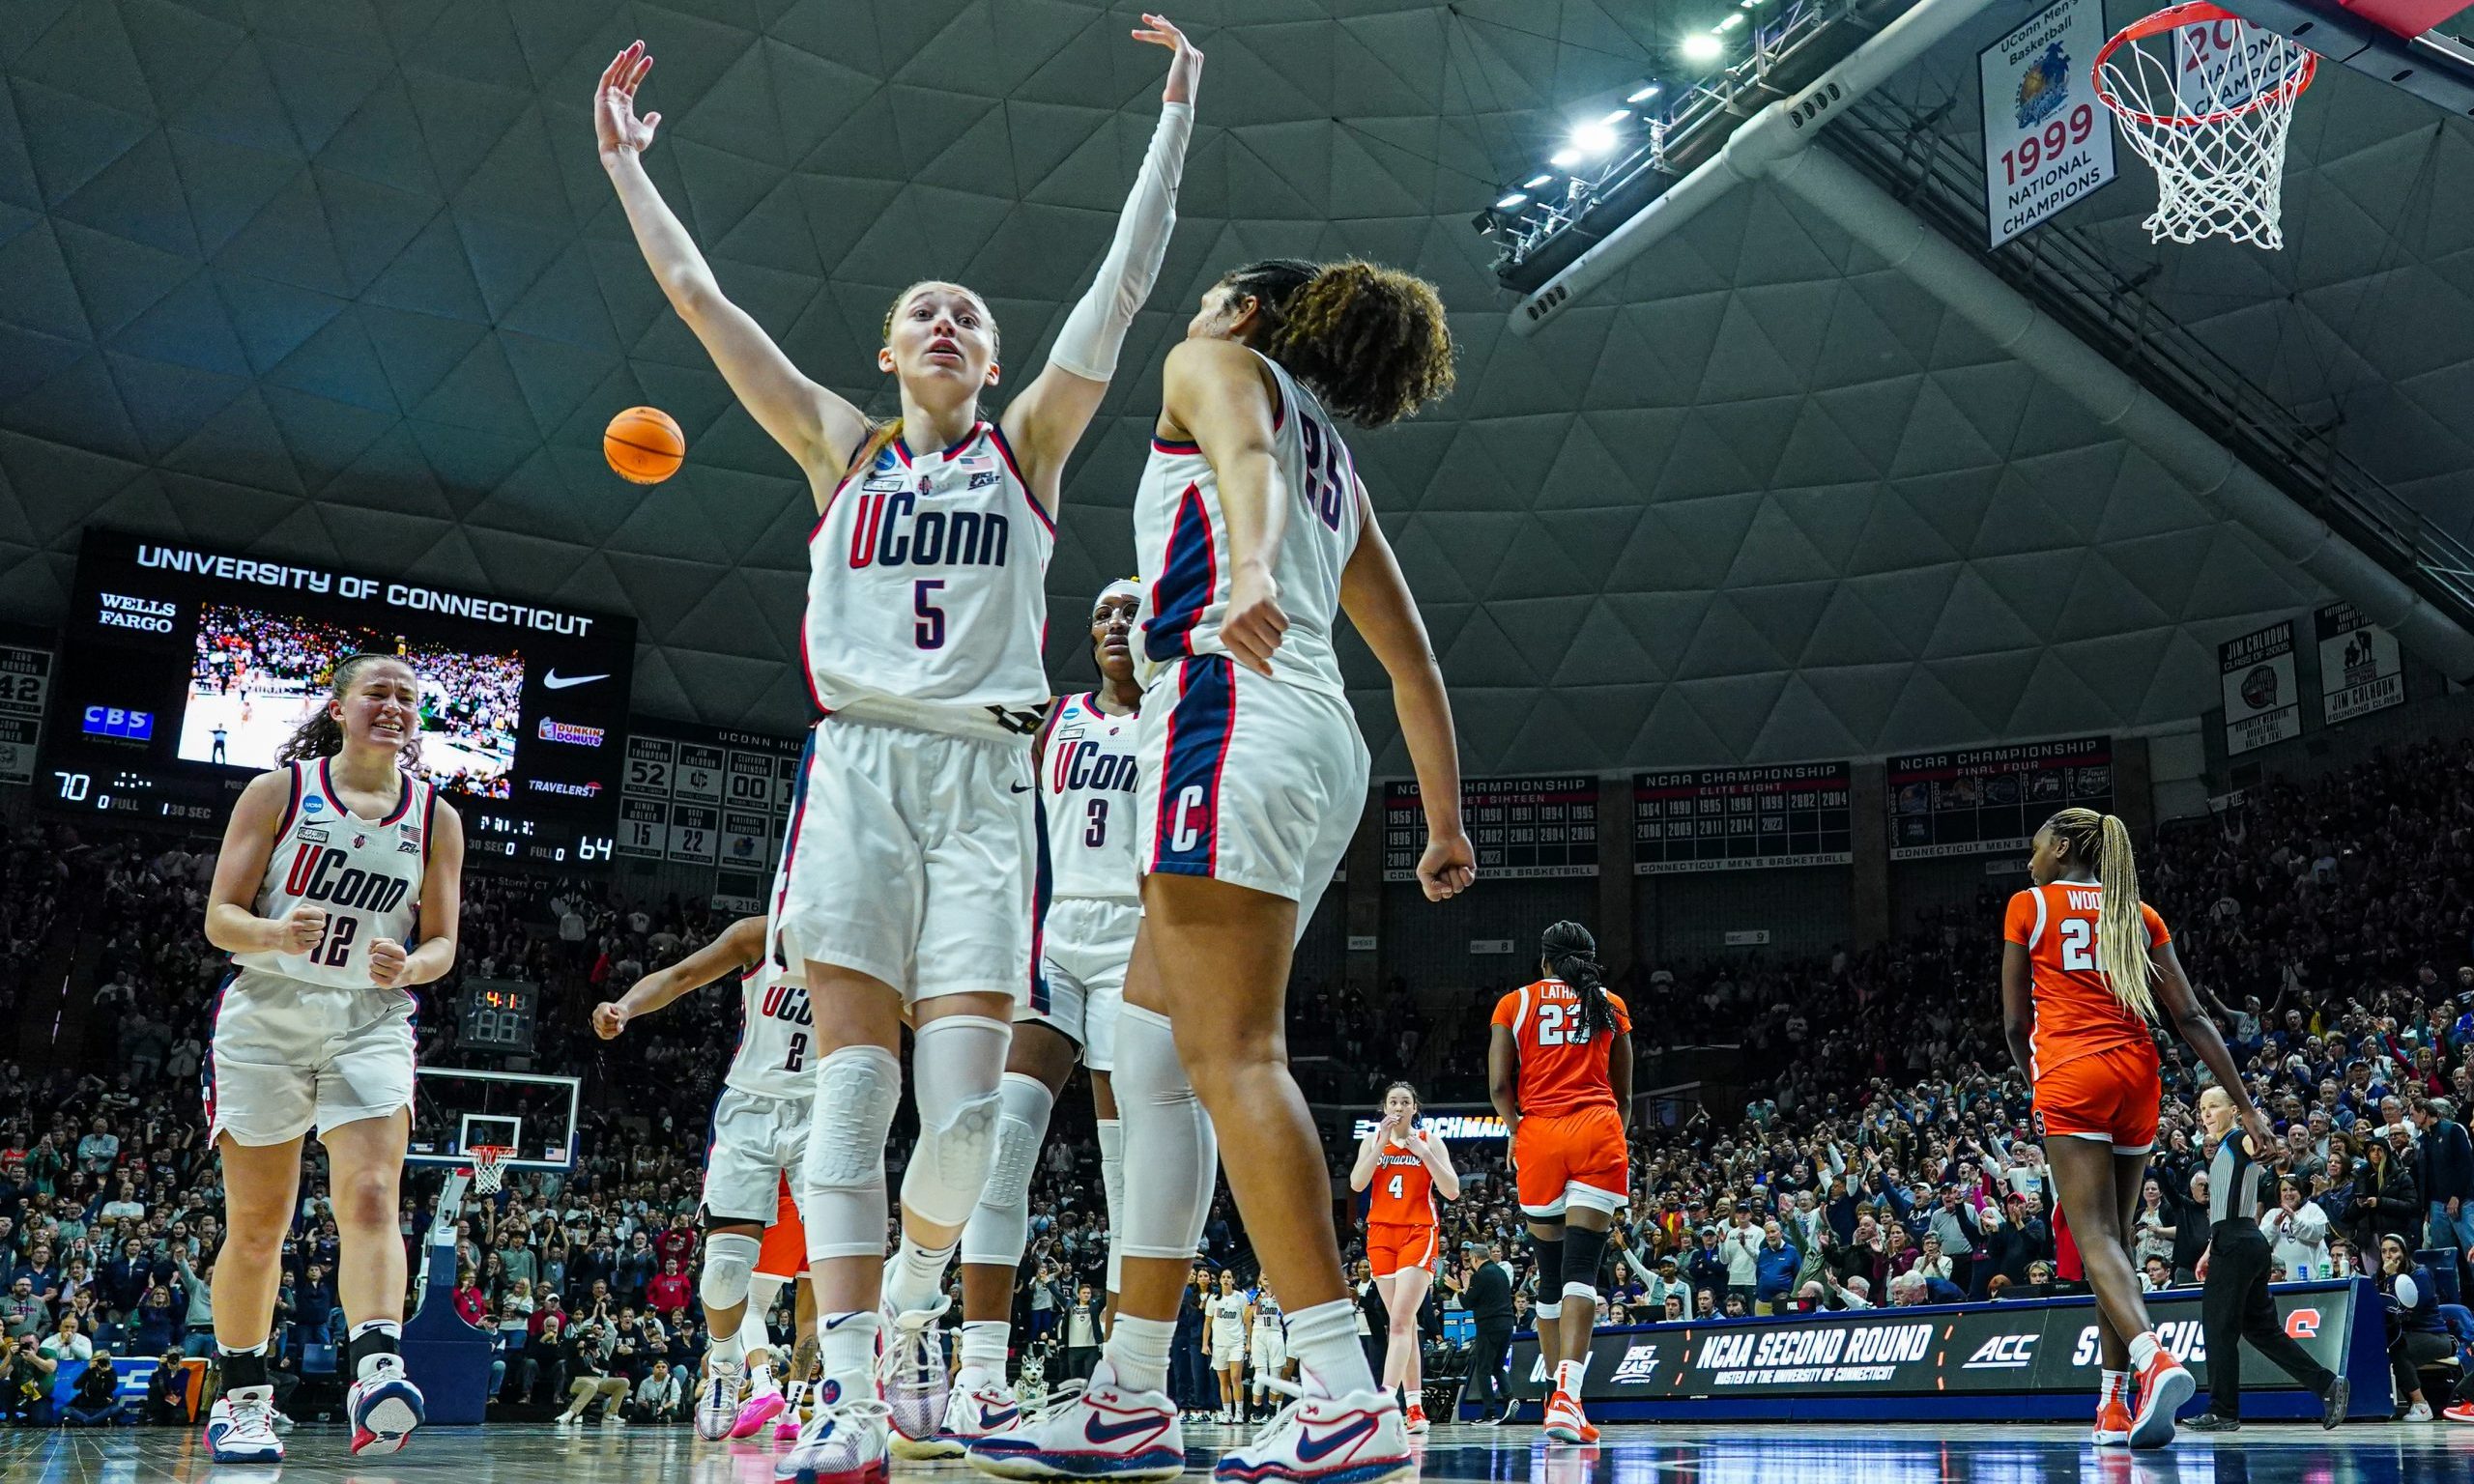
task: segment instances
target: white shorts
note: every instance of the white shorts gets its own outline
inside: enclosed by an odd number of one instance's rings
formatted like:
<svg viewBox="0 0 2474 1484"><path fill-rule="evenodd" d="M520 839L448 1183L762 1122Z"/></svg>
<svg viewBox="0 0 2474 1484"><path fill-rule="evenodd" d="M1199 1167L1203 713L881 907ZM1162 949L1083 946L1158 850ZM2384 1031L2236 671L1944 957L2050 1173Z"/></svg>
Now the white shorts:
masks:
<svg viewBox="0 0 2474 1484"><path fill-rule="evenodd" d="M810 959L857 971L895 986L906 1004L958 992L996 992L1029 1000L1034 967L1035 783L1029 739L964 737L877 721L845 710L814 727L786 839L781 886L771 918L775 953L788 964Z"/></svg>
<svg viewBox="0 0 2474 1484"><path fill-rule="evenodd" d="M778 1213L781 1180L801 1168L813 1113L813 1099L781 1099L750 1094L726 1085L715 1101L708 1143L702 1203L708 1219L770 1226Z"/></svg>
<svg viewBox="0 0 2474 1484"><path fill-rule="evenodd" d="M224 979L213 1015L210 1050L202 1075L209 1148L226 1131L243 1147L283 1144L315 1128L323 1132L351 1123L388 1116L413 1104L415 1085L414 996L400 989L324 986L255 969L236 969Z"/></svg>
<svg viewBox="0 0 2474 1484"><path fill-rule="evenodd" d="M1017 1009L1015 1019L1050 1025L1079 1045L1084 1066L1096 1071L1113 1071L1116 1020L1123 1002L1124 981L1141 913L1139 902L1079 898L1053 901L1046 917L1042 936L1042 982L1029 1004Z"/></svg>
<svg viewBox="0 0 2474 1484"><path fill-rule="evenodd" d="M1257 1329L1253 1335L1250 1349L1250 1364L1257 1372L1267 1375L1277 1373L1286 1362L1284 1336L1277 1332Z"/></svg>
<svg viewBox="0 0 2474 1484"><path fill-rule="evenodd" d="M1365 811L1370 758L1346 701L1340 698L1265 678L1220 655L1186 659L1164 671L1146 695L1140 715L1140 756L1136 812L1138 862L1147 872L1206 876L1297 901L1297 933L1304 934L1318 900L1341 863Z"/></svg>
<svg viewBox="0 0 2474 1484"><path fill-rule="evenodd" d="M1233 1346L1215 1346L1210 1356L1213 1370L1223 1370L1239 1366L1245 1358L1245 1352L1241 1347Z"/></svg>

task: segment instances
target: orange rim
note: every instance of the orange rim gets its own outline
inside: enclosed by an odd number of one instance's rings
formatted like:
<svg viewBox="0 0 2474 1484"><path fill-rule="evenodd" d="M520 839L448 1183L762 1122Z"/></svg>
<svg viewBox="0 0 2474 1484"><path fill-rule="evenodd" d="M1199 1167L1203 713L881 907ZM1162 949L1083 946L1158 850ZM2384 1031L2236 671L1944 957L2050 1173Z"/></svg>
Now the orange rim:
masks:
<svg viewBox="0 0 2474 1484"><path fill-rule="evenodd" d="M2150 14L2114 34L2098 53L2091 67L2091 76L2099 100L2121 118L2160 128L2194 128L2236 119L2277 100L2291 101L2310 86L2316 75L2317 55L2294 43L2303 60L2278 87L2263 90L2240 106L2201 115L2151 113L2123 102L2105 83L2105 67L2111 56L2125 43L2169 33L2188 25L2228 22L2264 31L2219 6L2203 0L2193 0Z"/></svg>

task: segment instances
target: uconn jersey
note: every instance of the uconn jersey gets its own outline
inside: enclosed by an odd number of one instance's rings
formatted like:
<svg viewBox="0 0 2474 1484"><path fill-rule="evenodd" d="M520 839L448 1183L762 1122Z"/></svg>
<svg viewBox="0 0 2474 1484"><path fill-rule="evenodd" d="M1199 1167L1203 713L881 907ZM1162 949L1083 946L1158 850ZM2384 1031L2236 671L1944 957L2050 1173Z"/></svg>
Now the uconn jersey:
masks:
<svg viewBox="0 0 2474 1484"><path fill-rule="evenodd" d="M1345 853L1362 810L1369 759L1346 700L1334 644L1342 574L1362 533L1363 509L1352 460L1317 398L1268 357L1275 448L1290 500L1280 543L1269 562L1289 625L1267 678L1231 661L1219 632L1229 601L1232 568L1218 476L1196 444L1155 437L1136 503L1136 533L1146 600L1137 652L1150 673L1142 713L1137 860L1142 871L1210 877L1296 900L1300 935Z"/></svg>
<svg viewBox="0 0 2474 1484"><path fill-rule="evenodd" d="M415 947L419 924L419 897L438 803L430 784L400 774L395 803L377 818L357 815L344 806L324 760L290 765L287 801L252 909L258 916L278 921L302 904L324 909L329 926L321 941L306 952L240 953L217 994L202 1088L210 1145L226 1133L243 1146L268 1146L358 1121L392 1116L412 1103L414 1084L413 995L405 988L376 986L369 977L369 948L378 938Z"/></svg>
<svg viewBox="0 0 2474 1484"><path fill-rule="evenodd" d="M957 443L939 452L915 454L898 438L837 487L810 538L811 572L802 642L814 700L827 714L873 701L896 703L907 721L950 730L1002 729L1028 734L1049 696L1040 651L1046 620L1044 575L1053 549L1053 523L1019 471L1000 430L981 421ZM909 708L939 714L929 721Z"/></svg>
<svg viewBox="0 0 2474 1484"><path fill-rule="evenodd" d="M1051 885L1041 943L1042 972L1029 1003L1016 1016L1050 1025L1080 1045L1086 1067L1110 1072L1125 973L1140 913L1136 847L1139 723L1136 715L1110 716L1087 693L1058 699L1042 736L1040 792Z"/></svg>
<svg viewBox="0 0 2474 1484"><path fill-rule="evenodd" d="M755 1096L798 1099L812 1096L814 1088L814 1018L802 974L775 969L769 960L762 960L741 975L743 1021L741 1037L725 1080L728 1086Z"/></svg>
<svg viewBox="0 0 2474 1484"><path fill-rule="evenodd" d="M708 1216L770 1226L779 1211L781 1182L800 1169L812 1122L815 1074L813 1015L802 973L778 969L762 958L740 977L743 1015L741 1037L713 1110L702 1201Z"/></svg>
<svg viewBox="0 0 2474 1484"><path fill-rule="evenodd" d="M409 949L415 945L434 790L428 783L400 774L397 803L382 817L368 820L350 813L331 785L328 759L290 764L291 795L252 909L261 917L279 921L300 905L325 910L329 923L323 940L305 953L267 952L235 955L235 964L308 983L350 988L370 988L369 945L384 937Z"/></svg>

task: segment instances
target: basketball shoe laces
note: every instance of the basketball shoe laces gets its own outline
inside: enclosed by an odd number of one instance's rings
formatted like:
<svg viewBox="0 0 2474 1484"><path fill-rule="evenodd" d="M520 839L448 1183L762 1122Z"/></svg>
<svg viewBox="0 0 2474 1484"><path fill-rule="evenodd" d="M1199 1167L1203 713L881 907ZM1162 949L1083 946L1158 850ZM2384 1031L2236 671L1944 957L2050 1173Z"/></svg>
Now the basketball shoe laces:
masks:
<svg viewBox="0 0 2474 1484"><path fill-rule="evenodd" d="M1259 1449L1298 1425L1298 1415L1307 1398L1303 1385L1279 1377L1257 1377L1266 1387L1290 1399L1284 1406L1255 1431L1248 1446Z"/></svg>

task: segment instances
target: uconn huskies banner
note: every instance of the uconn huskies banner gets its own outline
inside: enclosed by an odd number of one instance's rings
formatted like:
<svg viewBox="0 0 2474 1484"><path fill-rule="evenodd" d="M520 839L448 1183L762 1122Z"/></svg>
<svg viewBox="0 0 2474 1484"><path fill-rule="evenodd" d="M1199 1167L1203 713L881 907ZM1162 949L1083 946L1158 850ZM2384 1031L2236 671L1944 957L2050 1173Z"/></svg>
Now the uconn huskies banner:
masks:
<svg viewBox="0 0 2474 1484"><path fill-rule="evenodd" d="M1596 1337L1581 1399L1606 1415L1712 1418L1828 1414L1846 1404L1822 1405L1844 1397L1867 1416L2039 1416L2091 1412L2098 1377L2098 1342L2092 1300L2081 1298L1872 1310L1601 1330ZM2387 1414L2383 1327L2375 1298L2365 1307L2361 1337L2353 1321L2370 1284L2346 1281L2280 1285L2272 1292L2286 1329L2320 1361L2353 1380L2355 1415ZM2199 1289L2147 1296L2159 1338L2196 1374L2202 1398L2209 1383ZM2316 1401L2253 1350L2241 1366L2247 1415L2316 1414ZM1511 1352L1513 1395L1540 1402L1551 1388L1539 1366L1535 1336L1522 1335Z"/></svg>

